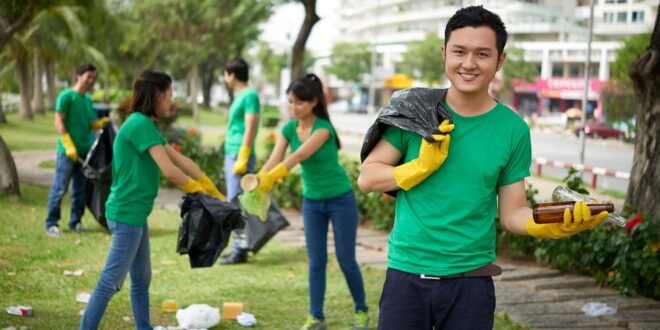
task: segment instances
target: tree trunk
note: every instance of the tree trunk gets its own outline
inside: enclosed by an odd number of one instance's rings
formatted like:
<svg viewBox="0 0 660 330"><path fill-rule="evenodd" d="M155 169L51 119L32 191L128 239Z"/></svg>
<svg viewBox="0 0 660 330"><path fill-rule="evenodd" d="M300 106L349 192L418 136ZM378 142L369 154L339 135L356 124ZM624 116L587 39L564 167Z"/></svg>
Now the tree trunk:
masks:
<svg viewBox="0 0 660 330"><path fill-rule="evenodd" d="M10 151L0 135L0 194L5 196L10 195L20 195L19 182L18 174L15 163Z"/></svg>
<svg viewBox="0 0 660 330"><path fill-rule="evenodd" d="M0 29L0 53L11 39L12 35L29 23L33 18L36 12L37 2L36 0L29 0L25 10L21 15L21 16L14 20L12 24L8 25L2 24L2 29ZM8 23L8 18L1 14L5 13L0 13L1 20L2 18L3 23Z"/></svg>
<svg viewBox="0 0 660 330"><path fill-rule="evenodd" d="M633 80L636 99L637 129L633 165L626 199L626 203L631 205L640 212L645 212L654 219L660 219L660 204L657 197L660 193L660 144L660 88L660 41L660 5L649 48L632 64L630 71L630 76Z"/></svg>
<svg viewBox="0 0 660 330"><path fill-rule="evenodd" d="M210 108L211 106L211 90L213 86L215 79L215 64L210 61L202 66L202 71L201 76L202 84L203 102L204 106Z"/></svg>
<svg viewBox="0 0 660 330"><path fill-rule="evenodd" d="M199 68L197 65L193 65L190 74L190 93L193 118L196 125L199 125L199 121L200 119L199 114L199 110L197 102L198 89L199 73Z"/></svg>
<svg viewBox="0 0 660 330"><path fill-rule="evenodd" d="M55 63L53 59L46 59L45 64L46 78L47 82L48 106L49 109L54 110L56 101L56 97L55 74Z"/></svg>
<svg viewBox="0 0 660 330"><path fill-rule="evenodd" d="M7 122L4 112L3 105L3 94L4 93L0 92L0 124L6 124Z"/></svg>
<svg viewBox="0 0 660 330"><path fill-rule="evenodd" d="M43 62L41 49L39 47L35 47L34 52L34 91L32 101L32 108L34 113L41 114L45 114L44 109L45 108L42 82L43 72Z"/></svg>
<svg viewBox="0 0 660 330"><path fill-rule="evenodd" d="M292 56L291 63L292 67L291 76L291 81L294 81L302 77L304 68L304 53L306 42L310 34L313 27L320 19L316 12L316 0L300 0L303 4L305 8L305 18L301 27L299 33L292 49Z"/></svg>
<svg viewBox="0 0 660 330"><path fill-rule="evenodd" d="M20 113L21 119L28 120L32 120L33 116L30 102L29 91L29 84L30 80L28 66L26 61L16 61L16 65L19 77L20 87L20 94L21 102Z"/></svg>

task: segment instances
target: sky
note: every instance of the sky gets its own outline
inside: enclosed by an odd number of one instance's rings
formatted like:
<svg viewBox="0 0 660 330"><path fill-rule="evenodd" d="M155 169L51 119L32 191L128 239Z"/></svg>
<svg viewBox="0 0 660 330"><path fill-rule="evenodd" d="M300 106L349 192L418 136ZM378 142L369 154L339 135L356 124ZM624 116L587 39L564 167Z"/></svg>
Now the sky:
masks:
<svg viewBox="0 0 660 330"><path fill-rule="evenodd" d="M261 26L262 32L260 39L267 42L271 43L273 48L278 49L290 49L294 42L304 18L304 8L302 4L298 2L294 2L276 7L273 14L269 20ZM338 10L339 12L340 1L334 0L317 0L317 14L321 19L315 25L305 47L313 51L317 52L331 49L339 34L337 27L339 23ZM286 39L289 34L289 40Z"/></svg>

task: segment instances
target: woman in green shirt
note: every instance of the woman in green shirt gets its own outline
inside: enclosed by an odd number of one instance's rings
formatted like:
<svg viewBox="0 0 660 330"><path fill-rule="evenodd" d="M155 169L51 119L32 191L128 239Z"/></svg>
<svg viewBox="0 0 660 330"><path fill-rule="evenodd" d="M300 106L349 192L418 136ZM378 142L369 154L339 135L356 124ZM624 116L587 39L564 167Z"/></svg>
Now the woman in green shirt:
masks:
<svg viewBox="0 0 660 330"><path fill-rule="evenodd" d="M225 199L212 182L193 161L175 151L161 136L154 122L157 118L170 116L172 89L172 80L170 76L161 72L146 70L134 81L131 109L131 113L119 130L113 144L112 176L113 180L110 194L106 203L106 213L108 228L112 235L109 254L106 263L96 287L86 307L80 325L80 329L97 329L107 306L113 295L120 290L128 271L131 275L131 304L137 329L152 329L149 318L149 288L151 277L151 270L147 218L151 212L159 187L159 172L162 171L165 176L182 190L189 193L205 193L220 199Z"/></svg>
<svg viewBox="0 0 660 330"><path fill-rule="evenodd" d="M277 180L286 176L291 168L300 163L302 168L303 192L303 204L302 208L309 266L310 314L301 329L326 329L323 312L323 304L326 282L327 242L328 224L332 221L336 255L354 301L355 307L355 329L368 329L368 317L363 282L360 270L355 258L355 251L357 228L357 206L351 184L347 174L338 162L338 152L340 142L330 121L320 80L315 74L309 74L290 85L287 90L289 106L294 119L287 123L282 129L272 153L258 174L259 182L258 189L268 192ZM287 146L291 147L291 155L284 159Z"/></svg>

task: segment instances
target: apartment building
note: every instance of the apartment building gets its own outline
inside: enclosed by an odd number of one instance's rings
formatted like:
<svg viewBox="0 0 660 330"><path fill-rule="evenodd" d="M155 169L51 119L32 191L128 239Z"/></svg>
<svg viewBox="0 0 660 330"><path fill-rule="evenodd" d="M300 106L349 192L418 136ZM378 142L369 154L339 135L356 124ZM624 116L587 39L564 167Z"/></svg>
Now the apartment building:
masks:
<svg viewBox="0 0 660 330"><path fill-rule="evenodd" d="M509 34L508 46L522 48L525 52L525 60L537 65L540 73L533 83L520 83L516 85L512 107L525 114L555 112L562 112L572 107L581 107L583 91L583 79L587 50L589 10L590 0L481 0L342 0L339 29L343 41L350 42L367 41L374 45L377 56L376 78L380 87L389 75L397 74L397 64L401 61L408 42L422 39L430 32L435 32L443 38L446 21L461 7L472 5L482 5L500 15L507 27ZM651 31L655 21L659 0L594 0L594 22L589 84L588 109L599 111L601 91L609 78L609 67L624 39L629 36Z"/></svg>

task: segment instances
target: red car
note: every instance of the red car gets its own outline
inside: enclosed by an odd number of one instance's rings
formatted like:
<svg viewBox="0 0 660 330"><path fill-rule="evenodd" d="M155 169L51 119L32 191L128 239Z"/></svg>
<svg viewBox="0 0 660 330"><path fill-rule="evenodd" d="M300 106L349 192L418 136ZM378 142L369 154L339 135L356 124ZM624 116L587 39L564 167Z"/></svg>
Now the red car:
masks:
<svg viewBox="0 0 660 330"><path fill-rule="evenodd" d="M588 123L584 130L586 136L596 138L610 138L622 139L624 136L624 132L611 127L603 123ZM577 127L574 132L579 138L581 127Z"/></svg>

